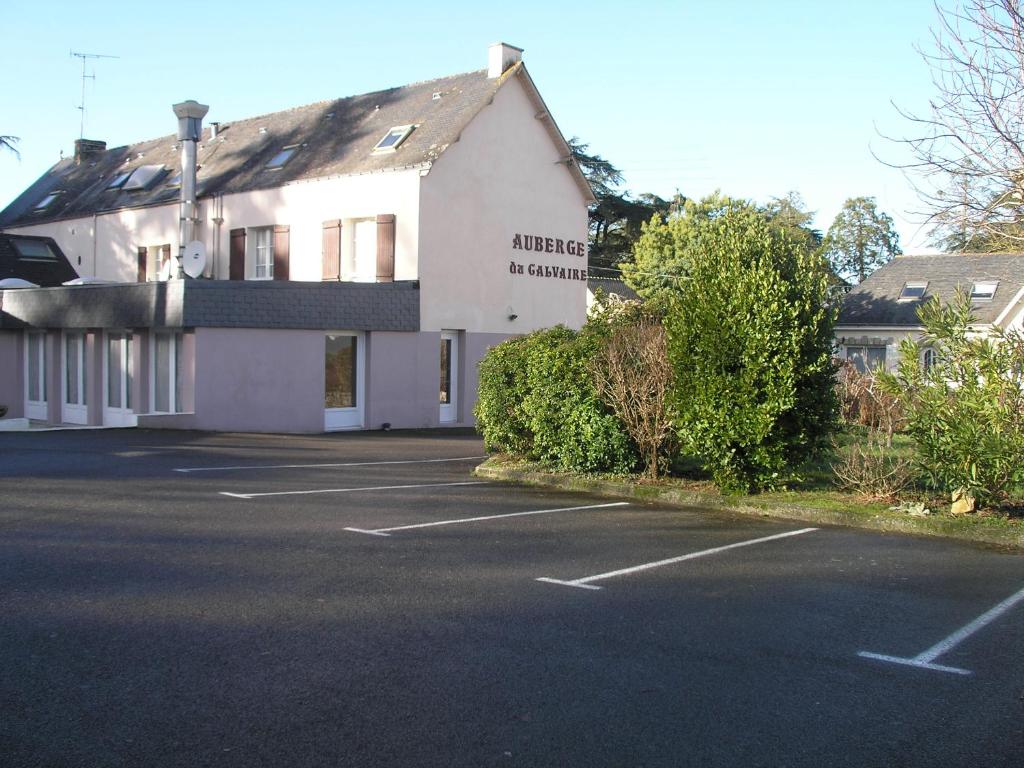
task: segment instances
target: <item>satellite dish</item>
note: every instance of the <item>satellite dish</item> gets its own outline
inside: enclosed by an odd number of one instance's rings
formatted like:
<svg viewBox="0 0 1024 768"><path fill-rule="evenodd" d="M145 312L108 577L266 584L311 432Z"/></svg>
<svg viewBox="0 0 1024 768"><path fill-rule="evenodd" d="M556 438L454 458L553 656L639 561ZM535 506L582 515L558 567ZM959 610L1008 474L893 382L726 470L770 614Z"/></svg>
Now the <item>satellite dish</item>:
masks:
<svg viewBox="0 0 1024 768"><path fill-rule="evenodd" d="M171 261L173 260L169 259L164 262L159 271L158 276L158 281L166 282L170 279L171 267Z"/></svg>
<svg viewBox="0 0 1024 768"><path fill-rule="evenodd" d="M189 277L196 278L200 277L203 273L207 265L206 250L204 244L200 241L191 241L185 246L183 257L183 267L184 271Z"/></svg>

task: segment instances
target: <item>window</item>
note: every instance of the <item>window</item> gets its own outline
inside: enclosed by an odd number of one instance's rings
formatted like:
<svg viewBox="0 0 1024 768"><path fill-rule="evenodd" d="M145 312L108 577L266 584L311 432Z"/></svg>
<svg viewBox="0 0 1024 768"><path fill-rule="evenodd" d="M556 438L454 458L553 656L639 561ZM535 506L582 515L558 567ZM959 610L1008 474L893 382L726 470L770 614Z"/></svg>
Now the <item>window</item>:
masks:
<svg viewBox="0 0 1024 768"><path fill-rule="evenodd" d="M159 178L166 172L166 168L162 165L145 165L137 168L131 173L129 178L123 183L123 189L127 191L135 191L148 189Z"/></svg>
<svg viewBox="0 0 1024 768"><path fill-rule="evenodd" d="M374 147L374 152L384 152L395 151L401 143L405 140L415 127L414 125L392 127L389 131Z"/></svg>
<svg viewBox="0 0 1024 768"><path fill-rule="evenodd" d="M122 187L131 175L133 171L126 171L114 176L107 185L105 189L118 189Z"/></svg>
<svg viewBox="0 0 1024 768"><path fill-rule="evenodd" d="M274 156L265 166L266 169L273 170L281 169L291 158L301 145L296 144L285 147Z"/></svg>
<svg viewBox="0 0 1024 768"><path fill-rule="evenodd" d="M982 282L977 282L973 283L970 297L972 301L991 301L998 286L998 281L986 281Z"/></svg>
<svg viewBox="0 0 1024 768"><path fill-rule="evenodd" d="M930 372L938 362L938 355L935 349L930 347L923 350L921 357L922 370L926 373Z"/></svg>
<svg viewBox="0 0 1024 768"><path fill-rule="evenodd" d="M375 282L377 266L377 224L375 219L353 220L347 228L351 237L349 257L345 259L345 268L343 278L357 282Z"/></svg>
<svg viewBox="0 0 1024 768"><path fill-rule="evenodd" d="M884 346L852 346L848 345L846 348L846 357L855 367L861 373L867 373L878 368L885 368L886 356Z"/></svg>
<svg viewBox="0 0 1024 768"><path fill-rule="evenodd" d="M921 299L924 295L928 285L927 281L907 281L904 285L899 296L899 301L915 301Z"/></svg>
<svg viewBox="0 0 1024 768"><path fill-rule="evenodd" d="M172 188L181 187L182 173L178 172L169 177L166 182L166 186Z"/></svg>
<svg viewBox="0 0 1024 768"><path fill-rule="evenodd" d="M253 228L253 279L273 280L274 254L274 246L273 227Z"/></svg>
<svg viewBox="0 0 1024 768"><path fill-rule="evenodd" d="M60 191L55 191L46 195L40 202L36 204L33 210L37 212L42 211L49 207L57 199L61 193Z"/></svg>
<svg viewBox="0 0 1024 768"><path fill-rule="evenodd" d="M19 255L19 261L38 262L53 262L57 261L57 257L52 250L47 242L43 240L33 240L17 238L11 238L10 241Z"/></svg>
<svg viewBox="0 0 1024 768"><path fill-rule="evenodd" d="M153 370L152 411L162 413L183 413L182 386L182 351L183 335L179 332L155 332L153 336Z"/></svg>

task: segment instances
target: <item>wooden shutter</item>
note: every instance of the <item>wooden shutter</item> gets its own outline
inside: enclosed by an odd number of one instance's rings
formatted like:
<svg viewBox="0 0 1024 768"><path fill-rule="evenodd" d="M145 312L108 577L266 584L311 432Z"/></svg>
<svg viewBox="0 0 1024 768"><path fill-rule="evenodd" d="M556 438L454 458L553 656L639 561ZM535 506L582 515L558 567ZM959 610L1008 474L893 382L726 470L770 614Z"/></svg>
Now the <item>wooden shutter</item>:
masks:
<svg viewBox="0 0 1024 768"><path fill-rule="evenodd" d="M395 243L395 214L381 214L376 217L377 227L377 259L376 278L378 282L392 282L394 277Z"/></svg>
<svg viewBox="0 0 1024 768"><path fill-rule="evenodd" d="M289 226L285 225L276 225L273 231L273 257L274 261L273 270L273 279L279 281L289 281Z"/></svg>
<svg viewBox="0 0 1024 768"><path fill-rule="evenodd" d="M145 247L138 247L137 252L137 282L146 282L147 278L147 261L148 249Z"/></svg>
<svg viewBox="0 0 1024 768"><path fill-rule="evenodd" d="M230 230L229 271L229 280L245 280L245 274L246 229L242 228Z"/></svg>
<svg viewBox="0 0 1024 768"><path fill-rule="evenodd" d="M340 280L341 252L341 231L342 225L341 220L331 220L323 223L322 236L322 280Z"/></svg>
<svg viewBox="0 0 1024 768"><path fill-rule="evenodd" d="M171 244L164 244L161 248L161 262L159 268L162 269L164 264L168 264L171 260ZM171 275L172 278L177 278L177 273ZM177 265L173 265L170 269L174 269Z"/></svg>

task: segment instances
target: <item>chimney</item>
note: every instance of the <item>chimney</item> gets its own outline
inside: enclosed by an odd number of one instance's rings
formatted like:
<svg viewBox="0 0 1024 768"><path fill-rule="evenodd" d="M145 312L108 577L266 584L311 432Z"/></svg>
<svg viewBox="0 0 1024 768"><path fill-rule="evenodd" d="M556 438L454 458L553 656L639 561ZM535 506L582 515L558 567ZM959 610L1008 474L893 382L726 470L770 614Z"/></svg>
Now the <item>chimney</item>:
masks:
<svg viewBox="0 0 1024 768"><path fill-rule="evenodd" d="M80 139L75 141L75 153L74 158L76 166L91 160L106 151L106 142L93 140Z"/></svg>
<svg viewBox="0 0 1024 768"><path fill-rule="evenodd" d="M489 46L488 53L488 77L492 79L499 77L512 66L522 60L523 49L505 43L499 42Z"/></svg>
<svg viewBox="0 0 1024 768"><path fill-rule="evenodd" d="M197 142L200 140L202 131L202 118L207 114L209 107L192 100L173 105L173 110L178 120L178 130L177 137L181 145L181 168L179 235L179 245L176 277L180 279L184 277L183 260L185 246L195 238L196 211Z"/></svg>

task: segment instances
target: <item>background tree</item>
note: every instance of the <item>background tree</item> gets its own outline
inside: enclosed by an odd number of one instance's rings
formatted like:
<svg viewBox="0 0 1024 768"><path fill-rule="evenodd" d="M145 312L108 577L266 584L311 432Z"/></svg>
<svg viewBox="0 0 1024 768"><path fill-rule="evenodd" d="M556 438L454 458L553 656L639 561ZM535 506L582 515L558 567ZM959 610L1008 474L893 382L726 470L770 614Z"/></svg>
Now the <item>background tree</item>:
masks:
<svg viewBox="0 0 1024 768"><path fill-rule="evenodd" d="M673 379L670 401L682 450L698 458L723 490L751 491L781 485L829 437L837 414L831 355L834 309L828 305L829 270L820 253L808 251L774 225L761 208L717 195L690 206L682 216L661 227L649 225L644 232L652 251L661 248L661 262L681 265L689 279L675 284L665 322Z"/></svg>
<svg viewBox="0 0 1024 768"><path fill-rule="evenodd" d="M621 171L599 155L588 153L589 145L574 137L568 141L575 161L590 184L597 201L589 209L589 264L594 267L611 268L630 256L633 245L641 235L642 224L655 216L662 218L668 215L673 203L656 195L647 193L632 197L628 191L620 190L623 180Z"/></svg>
<svg viewBox="0 0 1024 768"><path fill-rule="evenodd" d="M1020 0L964 0L949 8L937 7L938 22L932 31L933 50L921 53L931 70L935 91L926 114L899 110L913 125L912 136L894 139L909 151L911 161L889 163L908 171L933 225L935 241L949 248L996 250L1020 249L1024 241L1024 34Z"/></svg>
<svg viewBox="0 0 1024 768"><path fill-rule="evenodd" d="M814 212L806 210L805 204L798 192L792 191L783 196L772 198L764 208L765 213L772 222L781 228L784 234L798 242L809 252L813 252L821 247L824 239L821 231L813 228Z"/></svg>
<svg viewBox="0 0 1024 768"><path fill-rule="evenodd" d="M874 197L858 197L847 199L829 229L824 240L824 253L836 274L843 278L861 281L875 269L902 252L899 245L899 237L891 217L878 210Z"/></svg>

